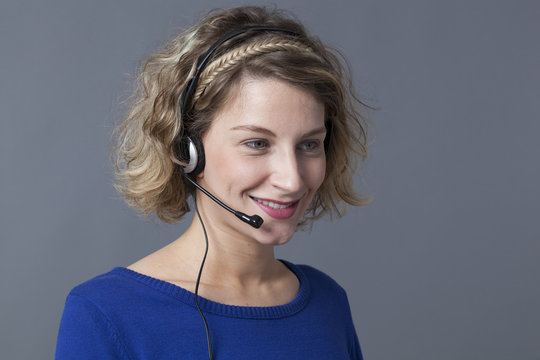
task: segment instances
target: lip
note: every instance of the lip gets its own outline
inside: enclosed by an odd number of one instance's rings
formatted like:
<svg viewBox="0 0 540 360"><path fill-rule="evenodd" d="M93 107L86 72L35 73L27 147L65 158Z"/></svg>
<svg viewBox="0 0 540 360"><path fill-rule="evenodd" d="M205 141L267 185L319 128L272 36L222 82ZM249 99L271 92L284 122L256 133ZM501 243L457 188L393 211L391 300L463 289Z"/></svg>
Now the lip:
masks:
<svg viewBox="0 0 540 360"><path fill-rule="evenodd" d="M251 197L255 204L260 208L267 214L273 218L278 219L287 219L293 216L298 206L300 199L293 201L286 202L270 199ZM264 204L259 201L271 202L279 205L288 206L281 209L277 209Z"/></svg>

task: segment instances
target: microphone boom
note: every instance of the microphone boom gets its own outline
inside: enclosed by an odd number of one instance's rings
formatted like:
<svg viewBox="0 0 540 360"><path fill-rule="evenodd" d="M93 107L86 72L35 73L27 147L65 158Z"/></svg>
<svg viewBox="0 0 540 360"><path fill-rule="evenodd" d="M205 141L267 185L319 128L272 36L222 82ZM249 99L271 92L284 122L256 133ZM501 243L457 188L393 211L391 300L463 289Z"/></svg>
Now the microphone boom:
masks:
<svg viewBox="0 0 540 360"><path fill-rule="evenodd" d="M264 221L260 216L256 215L249 216L239 211L237 211L231 208L218 199L205 189L198 184L180 169L181 172L184 177L185 178L198 189L214 201L219 205L228 211L232 213L238 218L244 222L257 229L261 227Z"/></svg>

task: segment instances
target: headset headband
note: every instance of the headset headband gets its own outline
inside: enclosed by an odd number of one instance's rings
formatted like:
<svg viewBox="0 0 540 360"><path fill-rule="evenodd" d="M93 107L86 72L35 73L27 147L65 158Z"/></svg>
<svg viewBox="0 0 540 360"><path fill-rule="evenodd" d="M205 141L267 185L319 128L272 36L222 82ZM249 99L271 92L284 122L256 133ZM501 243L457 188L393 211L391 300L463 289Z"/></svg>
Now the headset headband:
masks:
<svg viewBox="0 0 540 360"><path fill-rule="evenodd" d="M218 47L228 40L246 32L253 31L268 31L281 32L296 36L300 36L301 34L295 31L283 28L263 26L246 26L248 27L243 27L230 32L225 35L216 42L203 54L199 57L195 74L189 81L186 88L183 98L181 112L181 119L184 120L188 110L188 104L190 103L192 95L201 73Z"/></svg>

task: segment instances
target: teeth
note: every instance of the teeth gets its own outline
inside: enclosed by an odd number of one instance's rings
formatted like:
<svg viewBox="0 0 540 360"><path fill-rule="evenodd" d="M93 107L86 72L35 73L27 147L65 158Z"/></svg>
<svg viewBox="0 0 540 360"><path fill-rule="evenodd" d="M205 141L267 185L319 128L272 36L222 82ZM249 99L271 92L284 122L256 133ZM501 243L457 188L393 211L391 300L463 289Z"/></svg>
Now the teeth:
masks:
<svg viewBox="0 0 540 360"><path fill-rule="evenodd" d="M293 205L291 204L285 205L279 204L272 202L258 199L254 198L257 202L261 203L266 206L268 206L274 209L284 209L289 207Z"/></svg>

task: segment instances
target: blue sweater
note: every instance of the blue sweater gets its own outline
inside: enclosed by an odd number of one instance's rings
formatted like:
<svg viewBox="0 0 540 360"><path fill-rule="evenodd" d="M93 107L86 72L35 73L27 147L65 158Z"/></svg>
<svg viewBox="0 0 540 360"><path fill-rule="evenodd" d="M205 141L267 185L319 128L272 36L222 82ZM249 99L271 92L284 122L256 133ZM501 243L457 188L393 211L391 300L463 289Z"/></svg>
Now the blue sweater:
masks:
<svg viewBox="0 0 540 360"><path fill-rule="evenodd" d="M68 296L60 326L55 359L208 359L205 329L202 320L196 308L194 294L175 285L123 268L116 268L74 288ZM199 297L199 302L209 324L214 359L273 359L333 359L362 359L360 348L352 320L347 297L344 290L331 278L312 267L284 262L300 279L300 289L296 297L287 304L269 307L249 307L225 305Z"/></svg>

